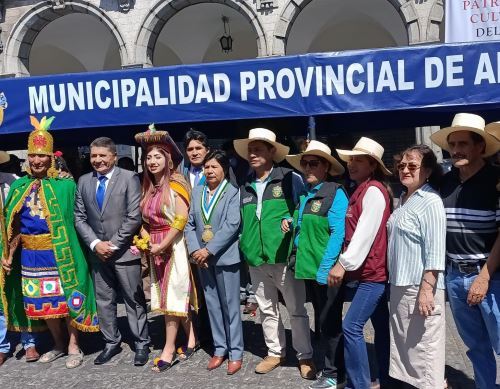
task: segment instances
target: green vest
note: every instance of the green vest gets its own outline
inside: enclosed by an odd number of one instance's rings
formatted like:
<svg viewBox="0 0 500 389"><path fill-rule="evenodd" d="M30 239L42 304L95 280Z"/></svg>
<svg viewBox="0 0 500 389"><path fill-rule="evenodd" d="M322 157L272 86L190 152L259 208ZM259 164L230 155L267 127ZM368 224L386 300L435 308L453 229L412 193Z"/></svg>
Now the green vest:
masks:
<svg viewBox="0 0 500 389"><path fill-rule="evenodd" d="M314 197L308 199L303 211L298 244L296 255L295 274L295 279L309 279L316 280L316 275L320 264L324 255L330 236L330 230L328 220L328 213L333 203L337 189L342 186L333 182L324 182ZM300 205L305 201L306 195L300 197L300 203L297 207L294 214L294 225L297 226L299 210Z"/></svg>
<svg viewBox="0 0 500 389"><path fill-rule="evenodd" d="M281 222L283 218L287 218L291 216L295 207L293 200L292 170L279 167L274 167L269 178L263 194L260 220L256 217L257 201L257 195L251 181L247 181L241 188L240 197L242 221L242 230L240 238L240 247L249 266L258 266L264 264L286 263L292 247L293 232L291 231L285 234L281 232Z"/></svg>

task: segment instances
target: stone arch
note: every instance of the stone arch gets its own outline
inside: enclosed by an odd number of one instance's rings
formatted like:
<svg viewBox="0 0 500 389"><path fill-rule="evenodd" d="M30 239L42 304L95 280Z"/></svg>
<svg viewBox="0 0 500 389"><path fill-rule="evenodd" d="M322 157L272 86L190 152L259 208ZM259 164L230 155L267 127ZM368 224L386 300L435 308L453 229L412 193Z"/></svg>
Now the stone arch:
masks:
<svg viewBox="0 0 500 389"><path fill-rule="evenodd" d="M258 55L260 57L269 55L264 29L260 20L257 14L253 8L251 2L246 2L235 0L161 0L152 6L141 25L136 41L136 51L135 55L136 63L146 66L152 66L153 53L156 42L161 31L170 18L183 9L187 7L202 3L219 3L232 8L242 14L249 22L256 35Z"/></svg>
<svg viewBox="0 0 500 389"><path fill-rule="evenodd" d="M29 75L29 57L32 45L40 32L43 28L53 21L63 16L73 13L80 13L87 14L96 18L102 22L110 31L118 43L121 62L123 65L128 63L128 55L124 40L117 27L113 21L99 8L87 2L79 0L71 0L65 2L65 8L53 9L51 2L43 2L38 4L33 7L21 17L13 27L6 44L4 63L4 73L18 75Z"/></svg>
<svg viewBox="0 0 500 389"><path fill-rule="evenodd" d="M439 40L439 23L441 23L443 18L443 0L426 0L418 5L412 0L387 0L391 5L395 7L407 28L408 34L409 44L414 44ZM286 51L286 43L294 22L303 9L314 0L288 0L283 7L281 13L275 26L272 42L271 55L284 55ZM422 17L422 14L427 14L427 17Z"/></svg>

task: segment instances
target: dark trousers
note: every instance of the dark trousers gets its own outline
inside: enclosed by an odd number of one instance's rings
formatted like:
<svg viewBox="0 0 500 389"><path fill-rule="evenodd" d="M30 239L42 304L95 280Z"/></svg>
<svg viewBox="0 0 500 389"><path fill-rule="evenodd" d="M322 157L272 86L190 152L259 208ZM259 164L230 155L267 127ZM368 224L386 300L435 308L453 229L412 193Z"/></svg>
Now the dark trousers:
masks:
<svg viewBox="0 0 500 389"><path fill-rule="evenodd" d="M94 283L96 303L100 329L108 346L118 346L121 342L121 335L118 328L117 309L117 298L119 292L122 295L126 310L129 325L134 341L136 349L141 349L149 345L150 341L148 333L146 303L142 286L141 271L141 264L139 259L122 263L95 261L92 264L92 274Z"/></svg>
<svg viewBox="0 0 500 389"><path fill-rule="evenodd" d="M243 259L240 263L240 302L244 304L247 303L257 303L257 301L253 289L248 264Z"/></svg>
<svg viewBox="0 0 500 389"><path fill-rule="evenodd" d="M344 342L342 330L342 311L344 299L344 287L329 287L325 285L321 285L312 280L306 280L306 287L312 301L315 312L315 316L319 323L316 327L320 332L320 337L321 343L325 348L324 368L322 374L324 377L336 378L338 382L343 382L345 378L344 349Z"/></svg>
<svg viewBox="0 0 500 389"><path fill-rule="evenodd" d="M212 334L210 324L209 317L202 284L200 279L198 270L197 265L190 264L198 299L198 312L195 314L193 314L193 325L197 338L201 345L206 346L204 345L211 346L213 343Z"/></svg>

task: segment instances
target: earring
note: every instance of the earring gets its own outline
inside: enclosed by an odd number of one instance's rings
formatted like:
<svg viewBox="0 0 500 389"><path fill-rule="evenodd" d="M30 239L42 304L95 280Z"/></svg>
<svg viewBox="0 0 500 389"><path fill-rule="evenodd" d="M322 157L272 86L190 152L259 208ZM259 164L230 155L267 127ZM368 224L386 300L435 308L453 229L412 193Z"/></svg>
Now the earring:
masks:
<svg viewBox="0 0 500 389"><path fill-rule="evenodd" d="M51 158L51 166L48 170L47 173L47 177L50 178L57 178L59 173L56 168L55 165L55 159L53 155Z"/></svg>
<svg viewBox="0 0 500 389"><path fill-rule="evenodd" d="M173 168L173 164L172 160L169 160L168 165L169 170L172 170Z"/></svg>

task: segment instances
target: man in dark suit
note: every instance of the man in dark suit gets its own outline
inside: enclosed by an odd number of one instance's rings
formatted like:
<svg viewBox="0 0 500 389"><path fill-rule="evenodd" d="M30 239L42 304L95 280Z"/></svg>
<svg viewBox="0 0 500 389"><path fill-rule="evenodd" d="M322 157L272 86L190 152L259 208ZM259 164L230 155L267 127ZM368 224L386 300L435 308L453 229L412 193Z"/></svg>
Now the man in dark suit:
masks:
<svg viewBox="0 0 500 389"><path fill-rule="evenodd" d="M138 366L147 364L149 353L149 339L147 325L146 303L142 287L140 257L129 252L133 237L138 231L141 224L140 204L141 186L136 173L116 167L116 146L112 140L103 136L93 141L90 146L90 160L94 171L79 178L75 208L75 224L78 232L85 243L90 249L90 255L100 327L106 342L105 350L95 359L94 364L104 364L120 351L121 336L117 324L117 298L118 292L122 295L125 304L129 326L135 342L135 353L134 364Z"/></svg>

